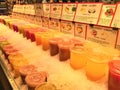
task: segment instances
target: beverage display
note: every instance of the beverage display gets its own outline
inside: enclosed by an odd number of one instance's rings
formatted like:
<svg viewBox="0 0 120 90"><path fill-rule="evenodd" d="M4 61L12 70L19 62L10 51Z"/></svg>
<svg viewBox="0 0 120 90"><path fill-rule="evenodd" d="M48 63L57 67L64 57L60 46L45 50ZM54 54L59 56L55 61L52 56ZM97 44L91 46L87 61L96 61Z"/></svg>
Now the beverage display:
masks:
<svg viewBox="0 0 120 90"><path fill-rule="evenodd" d="M109 65L109 72L108 85L108 90L120 90L120 60L114 60L110 62Z"/></svg>
<svg viewBox="0 0 120 90"><path fill-rule="evenodd" d="M72 49L71 47L71 51L69 52L71 52L70 57L70 65L73 67L71 68L78 69L79 69L83 67L87 64L88 59L87 54L88 54L86 49L79 45L74 46Z"/></svg>

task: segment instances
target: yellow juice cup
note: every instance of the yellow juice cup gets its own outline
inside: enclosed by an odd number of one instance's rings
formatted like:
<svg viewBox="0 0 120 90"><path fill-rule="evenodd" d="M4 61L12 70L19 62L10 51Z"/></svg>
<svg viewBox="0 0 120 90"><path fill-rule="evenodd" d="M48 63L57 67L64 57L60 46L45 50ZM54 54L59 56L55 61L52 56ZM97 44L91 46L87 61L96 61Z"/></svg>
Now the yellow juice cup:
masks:
<svg viewBox="0 0 120 90"><path fill-rule="evenodd" d="M85 66L88 60L87 56L86 58L87 54L87 51L81 46L73 46L75 47L71 48L70 57L70 64L73 69L79 69Z"/></svg>
<svg viewBox="0 0 120 90"><path fill-rule="evenodd" d="M86 67L86 74L88 78L89 79L95 81L99 80L100 79L106 75L107 73L108 68L108 64L109 60L105 54L99 53L93 53L95 54L91 54L91 56L88 56L88 59Z"/></svg>
<svg viewBox="0 0 120 90"><path fill-rule="evenodd" d="M48 50L49 48L49 41L52 37L53 36L52 33L46 33L42 34L41 42L42 44L42 49L44 50Z"/></svg>

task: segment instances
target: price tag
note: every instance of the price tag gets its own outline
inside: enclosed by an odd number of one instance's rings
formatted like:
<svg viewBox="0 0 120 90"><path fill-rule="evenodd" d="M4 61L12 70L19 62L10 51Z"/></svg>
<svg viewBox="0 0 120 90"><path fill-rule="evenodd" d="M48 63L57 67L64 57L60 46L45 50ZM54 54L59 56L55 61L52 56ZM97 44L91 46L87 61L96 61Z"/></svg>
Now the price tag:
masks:
<svg viewBox="0 0 120 90"><path fill-rule="evenodd" d="M119 30L118 37L117 41L116 48L120 50L120 28Z"/></svg>
<svg viewBox="0 0 120 90"><path fill-rule="evenodd" d="M109 26L110 26L111 22L113 18L113 16L115 11L116 5L103 5L100 17L98 24L98 25Z"/></svg>
<svg viewBox="0 0 120 90"><path fill-rule="evenodd" d="M49 25L49 18L45 17L43 17L42 20L42 25L43 27L47 27L48 29Z"/></svg>
<svg viewBox="0 0 120 90"><path fill-rule="evenodd" d="M100 45L110 46L114 47L115 46L116 38L118 31L117 30L113 30L112 28L103 27L97 26L89 26L88 24L87 29L87 40L89 40L102 44Z"/></svg>
<svg viewBox="0 0 120 90"><path fill-rule="evenodd" d="M60 19L61 18L62 8L62 4L60 3L61 4L57 3L52 3L51 6L51 10L50 17L53 18Z"/></svg>
<svg viewBox="0 0 120 90"><path fill-rule="evenodd" d="M35 4L35 15L38 16L43 16L43 5L41 4Z"/></svg>
<svg viewBox="0 0 120 90"><path fill-rule="evenodd" d="M63 4L63 7L61 19L71 21L73 21L75 15L76 9L76 7L77 5L73 3L66 3L68 4Z"/></svg>
<svg viewBox="0 0 120 90"><path fill-rule="evenodd" d="M74 32L74 24L72 22L66 21L61 21L61 32L68 34L72 34L73 36Z"/></svg>
<svg viewBox="0 0 120 90"><path fill-rule="evenodd" d="M102 7L102 3L79 3L77 7L77 9L74 21L79 22L93 24L97 24L99 16L100 16L101 9Z"/></svg>
<svg viewBox="0 0 120 90"><path fill-rule="evenodd" d="M120 3L118 3L116 9L116 10L113 21L112 22L111 27L113 27L120 28Z"/></svg>
<svg viewBox="0 0 120 90"><path fill-rule="evenodd" d="M50 4L46 4L48 3L44 4L43 5L43 11L44 17L49 17L50 15Z"/></svg>
<svg viewBox="0 0 120 90"><path fill-rule="evenodd" d="M57 30L55 31L60 31L60 21L57 19L51 19L49 23L49 28L52 29Z"/></svg>
<svg viewBox="0 0 120 90"><path fill-rule="evenodd" d="M75 33L74 31L75 35L76 36L80 37L85 38L86 32L87 27L86 29L87 25L85 24L79 23L75 23Z"/></svg>

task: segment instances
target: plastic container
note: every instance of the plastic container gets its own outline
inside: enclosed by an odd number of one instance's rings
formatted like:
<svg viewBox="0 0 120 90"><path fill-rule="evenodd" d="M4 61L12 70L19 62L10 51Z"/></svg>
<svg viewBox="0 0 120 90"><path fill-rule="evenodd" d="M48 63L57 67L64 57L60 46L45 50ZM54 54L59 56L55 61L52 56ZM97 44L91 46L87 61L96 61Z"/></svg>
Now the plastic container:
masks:
<svg viewBox="0 0 120 90"><path fill-rule="evenodd" d="M37 72L36 67L33 65L25 65L27 66L20 67L19 71L23 81L25 82L25 77L29 74Z"/></svg>
<svg viewBox="0 0 120 90"><path fill-rule="evenodd" d="M58 42L60 43L58 44L59 48L59 60L61 61L65 61L69 59L70 57L70 49L72 45L73 44L71 44L69 39L64 39Z"/></svg>
<svg viewBox="0 0 120 90"><path fill-rule="evenodd" d="M54 36L50 33L46 33L42 34L42 40L41 38L42 45L42 49L46 51L47 50L49 49L49 40Z"/></svg>
<svg viewBox="0 0 120 90"><path fill-rule="evenodd" d="M41 41L42 35L43 34L47 32L44 30L41 31L36 33L35 32L35 37L36 45L41 45Z"/></svg>
<svg viewBox="0 0 120 90"><path fill-rule="evenodd" d="M45 81L46 83L47 73L45 72L35 72L37 73L28 74L25 79L26 82L29 88L29 90L33 90L37 87L36 86L43 84Z"/></svg>
<svg viewBox="0 0 120 90"><path fill-rule="evenodd" d="M77 45L78 46L74 46L72 49L71 47L70 56L70 64L73 69L79 69L85 66L86 65L88 60L87 55L88 54L86 49L81 46Z"/></svg>
<svg viewBox="0 0 120 90"><path fill-rule="evenodd" d="M50 48L50 55L53 56L59 53L59 49L58 44L59 41L63 39L61 38L52 38L52 40L51 38L49 42Z"/></svg>
<svg viewBox="0 0 120 90"><path fill-rule="evenodd" d="M109 65L109 72L108 85L108 90L120 90L120 60L114 60L110 62Z"/></svg>
<svg viewBox="0 0 120 90"><path fill-rule="evenodd" d="M87 55L88 59L86 67L86 74L88 78L89 79L95 81L99 80L107 74L108 70L108 63L109 61L106 55L100 52L89 52L88 57Z"/></svg>

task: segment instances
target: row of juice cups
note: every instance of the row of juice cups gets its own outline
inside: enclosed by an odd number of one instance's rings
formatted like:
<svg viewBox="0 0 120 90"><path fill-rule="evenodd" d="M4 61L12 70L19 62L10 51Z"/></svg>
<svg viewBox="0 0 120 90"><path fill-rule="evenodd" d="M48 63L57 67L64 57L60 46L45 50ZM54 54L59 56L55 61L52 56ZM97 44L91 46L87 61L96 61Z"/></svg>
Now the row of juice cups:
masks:
<svg viewBox="0 0 120 90"><path fill-rule="evenodd" d="M74 39L72 43L72 40L67 39L67 37L62 36L58 36L55 38L53 38L54 34L57 34L54 32L47 31L47 32L43 30L41 33L40 30L36 30L36 32L34 29L32 33L31 31L33 30L28 29L26 29L25 34L25 36L29 39L30 37L31 41L36 41L36 44L39 45L41 44L42 45L42 49L44 50L48 50L50 47L50 55L53 56L59 53L59 60L62 61L66 60L70 58L70 65L75 69L79 69L85 66L86 68L86 73L89 78L93 80L97 80L101 78L102 77L107 74L108 67L108 63L110 59L113 59L111 58L107 58L110 56L105 56L105 54L98 52L94 52L93 50L93 55L91 54L92 52L87 49L82 47L83 43L82 44L80 40L79 39L76 43ZM65 37L64 38L64 39L62 38L62 41L61 38L61 37ZM73 45L75 42L76 46ZM31 35L28 34L30 33ZM27 34L26 32L27 30ZM74 48L71 48L72 47Z"/></svg>
<svg viewBox="0 0 120 90"><path fill-rule="evenodd" d="M86 48L82 49L80 45L80 49L78 51L70 49L71 48L68 47L73 46L68 43L69 42L64 42L65 45L61 45L59 43L59 56L62 58L60 58L61 62L62 60L64 56L65 55L63 55L65 51L67 56L66 60L70 58L70 64L74 69L78 69L84 66L86 67L87 76L91 78L93 80L97 80L106 74L107 74L108 67L108 63L110 59L113 59L111 58L107 58L111 56L105 56L105 54L98 52L94 52L94 50L92 54L91 49L89 52ZM49 48L49 43L50 43L50 47L51 57L53 53L52 49L53 50L57 53L58 52L57 48L56 50L53 49L51 44L50 42L55 42L51 40L50 41L50 37L54 36L53 35L53 32L51 36L49 31L49 33L45 33L47 32L43 30L43 32L39 32L40 30L41 29L37 30L32 30L33 28L30 29L30 28L25 30L22 31L23 35L27 37L29 39L30 37L31 41L36 41L37 46L38 45L42 44L43 51L44 50L48 50ZM31 33L31 35L27 34L26 31L33 31L29 33ZM66 51L66 49L67 48L69 48L69 50ZM60 46L63 48L61 49ZM29 27L28 25L27 29ZM36 28L34 28L34 29L38 29ZM75 46L74 49L76 48ZM63 41L65 41L64 39ZM65 47L64 49L63 46L64 47ZM61 50L62 50L61 52L60 50Z"/></svg>

